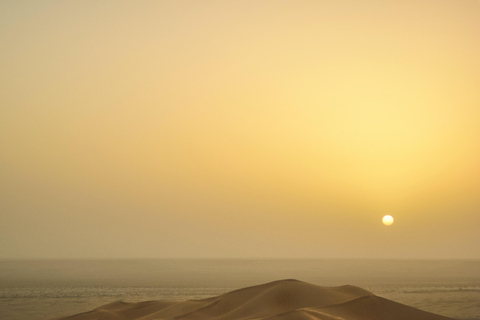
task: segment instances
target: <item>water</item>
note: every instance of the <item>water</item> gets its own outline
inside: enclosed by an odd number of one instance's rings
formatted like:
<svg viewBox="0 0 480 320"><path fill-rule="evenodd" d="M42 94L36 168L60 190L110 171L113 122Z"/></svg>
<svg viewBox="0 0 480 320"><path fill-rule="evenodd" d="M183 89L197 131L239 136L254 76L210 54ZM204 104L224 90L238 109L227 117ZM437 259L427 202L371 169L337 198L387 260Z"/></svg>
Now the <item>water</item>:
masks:
<svg viewBox="0 0 480 320"><path fill-rule="evenodd" d="M387 260L142 260L76 261L0 261L0 319L35 320L46 319L83 312L113 301L176 300L205 298L243 287L281 279L293 278L324 286L334 286L350 284L362 287L380 296L421 309L462 320L480 319L480 261L429 261Z"/></svg>

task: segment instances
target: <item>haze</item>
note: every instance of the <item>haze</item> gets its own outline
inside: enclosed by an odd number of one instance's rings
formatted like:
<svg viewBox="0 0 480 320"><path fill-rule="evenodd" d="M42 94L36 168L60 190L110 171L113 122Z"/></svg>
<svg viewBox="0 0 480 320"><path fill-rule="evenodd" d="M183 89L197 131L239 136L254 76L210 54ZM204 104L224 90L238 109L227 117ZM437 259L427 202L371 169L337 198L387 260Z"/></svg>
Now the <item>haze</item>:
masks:
<svg viewBox="0 0 480 320"><path fill-rule="evenodd" d="M477 0L336 1L13 1L0 3L0 147L0 259L137 258L205 257L210 258L480 258L480 4ZM388 213L396 219L391 227L384 226L380 219Z"/></svg>

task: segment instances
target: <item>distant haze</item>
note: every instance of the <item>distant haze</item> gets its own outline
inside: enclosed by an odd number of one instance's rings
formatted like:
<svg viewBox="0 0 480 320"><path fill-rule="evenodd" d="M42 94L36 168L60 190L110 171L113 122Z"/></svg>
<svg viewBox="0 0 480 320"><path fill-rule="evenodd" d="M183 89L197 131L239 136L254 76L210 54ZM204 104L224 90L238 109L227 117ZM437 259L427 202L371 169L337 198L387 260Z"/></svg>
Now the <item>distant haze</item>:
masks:
<svg viewBox="0 0 480 320"><path fill-rule="evenodd" d="M276 1L37 1L1 1L0 7L0 259L229 257L380 258L480 258L480 6L478 0ZM392 226L384 226L380 220L388 213L396 219Z"/></svg>

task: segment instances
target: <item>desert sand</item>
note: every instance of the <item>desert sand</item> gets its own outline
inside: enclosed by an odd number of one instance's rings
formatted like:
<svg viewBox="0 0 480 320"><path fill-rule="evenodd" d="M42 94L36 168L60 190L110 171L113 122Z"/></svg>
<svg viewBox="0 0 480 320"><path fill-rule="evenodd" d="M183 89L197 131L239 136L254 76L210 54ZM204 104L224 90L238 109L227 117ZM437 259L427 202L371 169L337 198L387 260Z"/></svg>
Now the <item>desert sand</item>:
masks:
<svg viewBox="0 0 480 320"><path fill-rule="evenodd" d="M131 320L135 319L150 320L156 319L163 320L202 320L206 319L225 320L361 320L439 320L450 318L434 314L379 297L368 291L355 286L323 287L295 280L281 280L265 284L245 288L226 293L218 296L200 300L172 301L150 301L134 303L128 303L120 301L105 305L88 312L56 319L85 320Z"/></svg>

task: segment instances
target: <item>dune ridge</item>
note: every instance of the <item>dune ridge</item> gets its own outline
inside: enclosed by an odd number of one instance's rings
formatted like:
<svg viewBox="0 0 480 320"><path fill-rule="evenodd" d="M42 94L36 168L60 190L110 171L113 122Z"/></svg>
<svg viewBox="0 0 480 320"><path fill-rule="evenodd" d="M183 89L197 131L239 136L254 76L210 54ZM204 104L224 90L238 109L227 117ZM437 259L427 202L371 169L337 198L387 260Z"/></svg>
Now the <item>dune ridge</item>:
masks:
<svg viewBox="0 0 480 320"><path fill-rule="evenodd" d="M370 292L361 288L349 285L337 287L323 287L291 279L287 279L235 290L218 296L199 300L171 301L149 301L134 303L128 303L120 301L114 302L84 313L55 319L62 320L192 320L349 320L445 320L450 318L434 314L411 307L377 296Z"/></svg>

